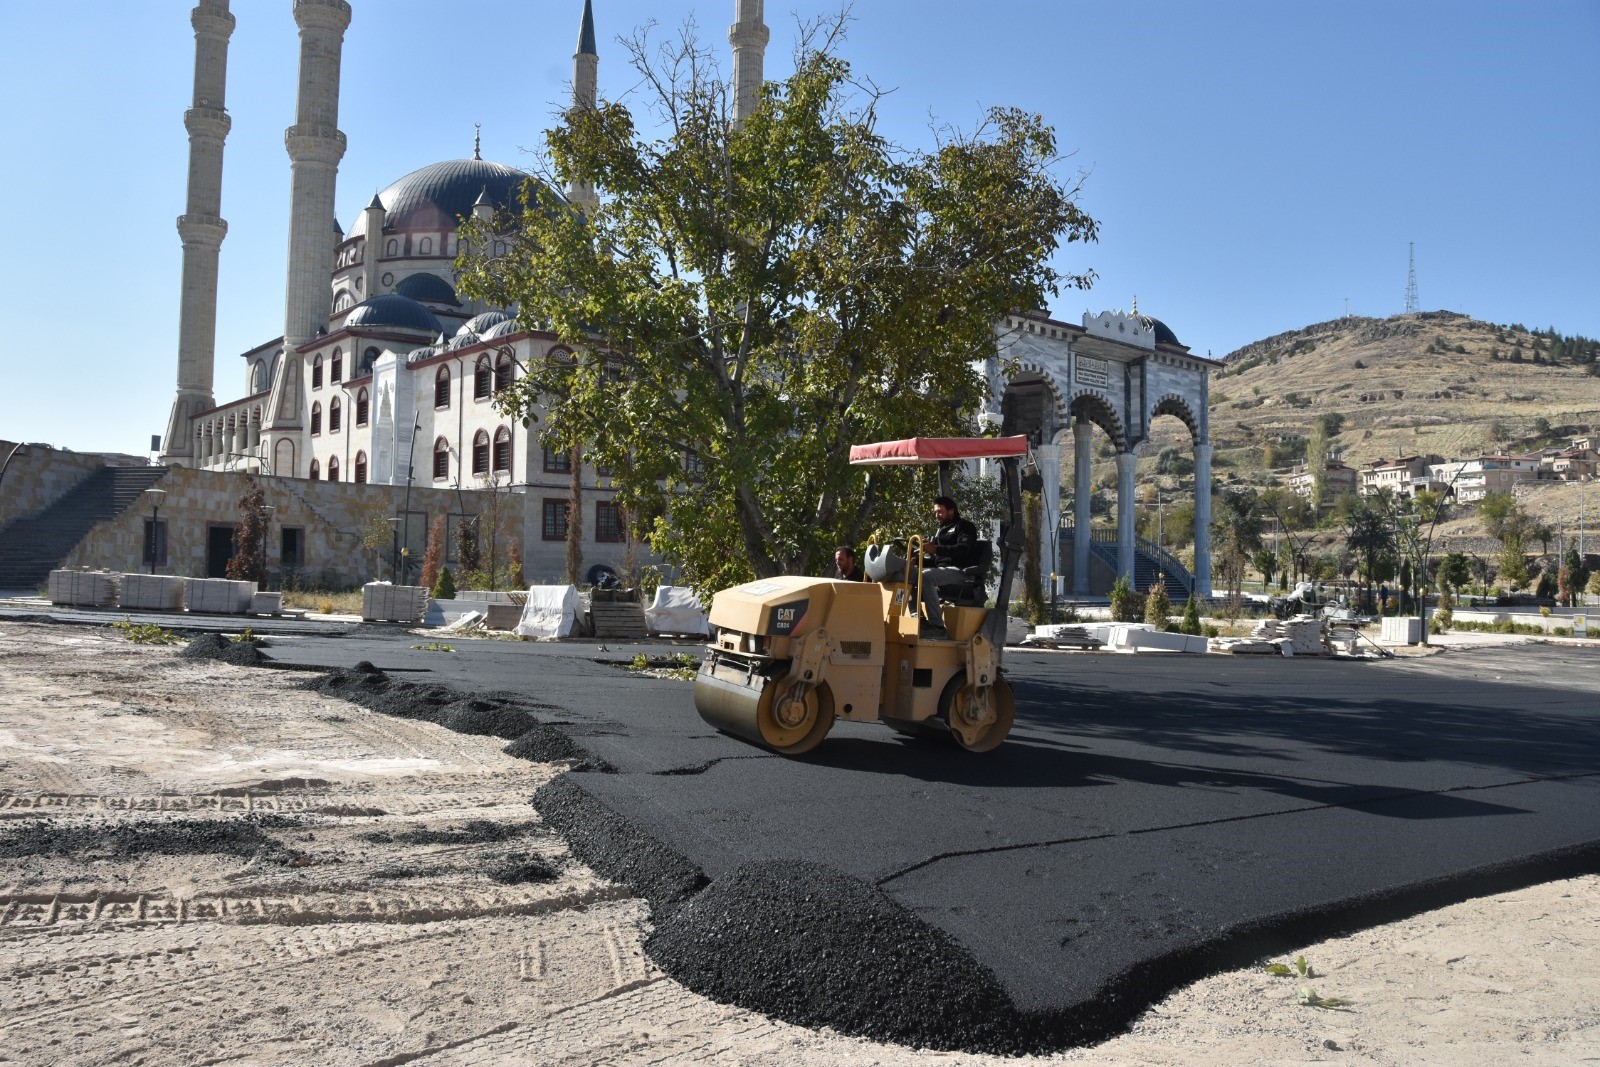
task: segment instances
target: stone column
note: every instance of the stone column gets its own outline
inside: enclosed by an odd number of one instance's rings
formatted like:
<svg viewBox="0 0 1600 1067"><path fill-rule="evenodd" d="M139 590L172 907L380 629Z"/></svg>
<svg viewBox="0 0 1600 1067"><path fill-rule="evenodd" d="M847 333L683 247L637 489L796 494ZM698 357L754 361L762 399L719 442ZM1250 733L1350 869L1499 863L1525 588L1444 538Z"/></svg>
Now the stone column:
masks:
<svg viewBox="0 0 1600 1067"><path fill-rule="evenodd" d="M1211 553L1212 454L1213 447L1207 441L1195 446L1195 481L1194 536L1195 549L1194 586L1197 595L1209 598L1212 594Z"/></svg>
<svg viewBox="0 0 1600 1067"><path fill-rule="evenodd" d="M1092 532L1092 440L1093 424L1079 416L1074 423L1075 474L1074 503L1075 537L1074 542L1074 580L1073 591L1075 596L1086 596L1089 592L1089 563Z"/></svg>
<svg viewBox="0 0 1600 1067"><path fill-rule="evenodd" d="M729 30L729 38L733 53L733 74L732 78L733 102L732 121L735 126L740 125L754 110L759 89L763 82L764 50L770 38L770 31L763 21L764 0L736 0L736 20Z"/></svg>
<svg viewBox="0 0 1600 1067"><path fill-rule="evenodd" d="M1052 443L1034 447L1035 457L1042 480L1041 556L1047 582L1049 575L1060 571L1059 538L1060 534L1060 447ZM1050 592L1046 590L1045 595L1047 600Z"/></svg>
<svg viewBox="0 0 1600 1067"><path fill-rule="evenodd" d="M276 375L263 426L270 453L278 455L277 441L287 437L298 441L303 423L303 361L296 347L313 339L326 321L331 301L328 253L329 230L334 223L334 201L338 164L346 148L346 137L337 127L342 37L352 14L347 0L295 0L294 16L301 33L296 123L285 131L286 148L291 160L292 186L282 371ZM273 470L277 476L299 475L299 470Z"/></svg>
<svg viewBox="0 0 1600 1067"><path fill-rule="evenodd" d="M228 9L228 0L202 0L190 15L197 45L192 105L184 114L190 141L190 156L185 212L176 219L183 250L178 353L177 388L160 459L164 463L182 464L195 462L189 422L194 413L214 406L213 386L218 263L228 224L219 216L224 144L232 123L224 107L228 43L237 22Z"/></svg>
<svg viewBox="0 0 1600 1067"><path fill-rule="evenodd" d="M1135 550L1135 500L1134 496L1136 455L1134 451L1119 451L1116 458L1118 487L1117 498L1118 574L1132 581L1134 574Z"/></svg>

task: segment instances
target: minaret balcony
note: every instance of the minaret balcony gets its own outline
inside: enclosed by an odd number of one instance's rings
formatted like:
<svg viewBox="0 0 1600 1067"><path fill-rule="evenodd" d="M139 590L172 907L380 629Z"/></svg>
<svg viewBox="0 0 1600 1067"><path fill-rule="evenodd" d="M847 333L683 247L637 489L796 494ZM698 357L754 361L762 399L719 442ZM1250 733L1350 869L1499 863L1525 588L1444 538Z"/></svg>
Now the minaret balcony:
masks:
<svg viewBox="0 0 1600 1067"><path fill-rule="evenodd" d="M176 221L181 240L186 246L191 244L215 248L220 246L228 232L228 223L218 216L196 214L179 215Z"/></svg>
<svg viewBox="0 0 1600 1067"><path fill-rule="evenodd" d="M318 162L330 165L336 165L344 155L347 145L346 135L335 126L307 123L289 127L285 132L285 147L294 162Z"/></svg>
<svg viewBox="0 0 1600 1067"><path fill-rule="evenodd" d="M220 140L224 139L231 130L231 118L224 109L217 108L195 107L186 110L184 114L185 126L191 137L210 137Z"/></svg>

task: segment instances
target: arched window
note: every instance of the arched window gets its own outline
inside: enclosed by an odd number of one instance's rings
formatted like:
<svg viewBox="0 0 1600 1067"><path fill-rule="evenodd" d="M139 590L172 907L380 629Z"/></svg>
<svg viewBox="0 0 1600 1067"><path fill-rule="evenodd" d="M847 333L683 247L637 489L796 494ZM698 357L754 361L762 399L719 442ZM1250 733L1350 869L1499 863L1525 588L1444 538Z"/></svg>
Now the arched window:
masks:
<svg viewBox="0 0 1600 1067"><path fill-rule="evenodd" d="M330 401L328 416L328 425L329 433L338 433L341 428L341 417L342 407L340 399L336 397Z"/></svg>
<svg viewBox="0 0 1600 1067"><path fill-rule="evenodd" d="M449 444L445 437L441 436L435 440L433 448L433 476L435 480L441 480L449 478Z"/></svg>
<svg viewBox="0 0 1600 1067"><path fill-rule="evenodd" d="M500 241L496 241L494 244L494 256L503 256L506 252L506 246L504 242Z"/></svg>
<svg viewBox="0 0 1600 1067"><path fill-rule="evenodd" d="M441 366L436 375L434 387L434 407L439 408L448 408L450 404L451 388L451 378L448 366Z"/></svg>
<svg viewBox="0 0 1600 1067"><path fill-rule="evenodd" d="M512 382L514 365L511 355L506 352L501 352L496 361L494 375L494 390L498 392L507 389Z"/></svg>
<svg viewBox="0 0 1600 1067"><path fill-rule="evenodd" d="M358 451L355 458L354 465L354 480L356 484L365 484L367 480L368 461L366 451Z"/></svg>
<svg viewBox="0 0 1600 1067"><path fill-rule="evenodd" d="M493 448L493 470L510 472L512 468L511 455L512 436L508 428L501 426L496 431Z"/></svg>
<svg viewBox="0 0 1600 1067"><path fill-rule="evenodd" d="M375 347L368 347L363 354L362 363L362 371L363 375L371 372L373 366L380 355L380 351Z"/></svg>
<svg viewBox="0 0 1600 1067"><path fill-rule="evenodd" d="M311 408L310 425L310 433L314 436L321 434L322 408L320 402L314 402Z"/></svg>
<svg viewBox="0 0 1600 1067"><path fill-rule="evenodd" d="M493 372L488 357L483 355L476 364L474 379L474 399L479 400L489 399L492 393L493 379Z"/></svg>
<svg viewBox="0 0 1600 1067"><path fill-rule="evenodd" d="M397 256L399 247L397 239L390 238L387 243L385 255L388 257L393 257Z"/></svg>
<svg viewBox="0 0 1600 1067"><path fill-rule="evenodd" d="M337 457L330 457L327 466L327 476L326 480L333 482L339 481L339 465Z"/></svg>
<svg viewBox="0 0 1600 1067"><path fill-rule="evenodd" d="M490 451L490 440L487 431L480 430L474 435L472 453L472 474L477 475L485 474L489 471Z"/></svg>
<svg viewBox="0 0 1600 1067"><path fill-rule="evenodd" d="M354 306L356 302L352 293L347 290L340 290L335 297L333 308L334 313L345 311Z"/></svg>
<svg viewBox="0 0 1600 1067"><path fill-rule="evenodd" d="M251 382L251 392L262 392L268 388L266 377L266 364L264 360L258 360L252 363Z"/></svg>
<svg viewBox="0 0 1600 1067"><path fill-rule="evenodd" d="M367 426L369 418L369 395L366 388L362 387L358 392L356 400L356 426Z"/></svg>
<svg viewBox="0 0 1600 1067"><path fill-rule="evenodd" d="M321 354L313 356L311 376L313 389L321 389L323 381L323 362Z"/></svg>
<svg viewBox="0 0 1600 1067"><path fill-rule="evenodd" d="M425 237L421 239L419 250L419 255L431 255L433 243L431 238Z"/></svg>
<svg viewBox="0 0 1600 1067"><path fill-rule="evenodd" d="M331 365L329 379L330 383L337 383L342 381L342 352L340 348L334 348L331 358Z"/></svg>
<svg viewBox="0 0 1600 1067"><path fill-rule="evenodd" d="M309 480L318 480L320 477L320 465L318 461L314 459L310 462L309 475Z"/></svg>

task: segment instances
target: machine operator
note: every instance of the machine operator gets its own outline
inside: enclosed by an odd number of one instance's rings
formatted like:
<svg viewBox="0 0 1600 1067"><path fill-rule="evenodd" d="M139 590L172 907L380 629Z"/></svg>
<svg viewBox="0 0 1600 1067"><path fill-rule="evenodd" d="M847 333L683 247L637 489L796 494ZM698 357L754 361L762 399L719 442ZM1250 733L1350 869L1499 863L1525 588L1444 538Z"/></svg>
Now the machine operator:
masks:
<svg viewBox="0 0 1600 1067"><path fill-rule="evenodd" d="M933 535L923 543L922 597L923 621L920 632L923 637L943 638L947 636L943 625L938 588L942 585L961 585L965 579L964 568L977 562L977 532L974 524L960 516L954 499L942 495L935 498L933 505L937 528Z"/></svg>
<svg viewBox="0 0 1600 1067"><path fill-rule="evenodd" d="M835 573L834 577L838 580L853 581L866 581L867 577L857 560L855 552L851 546L842 544L837 547L834 555L835 567Z"/></svg>

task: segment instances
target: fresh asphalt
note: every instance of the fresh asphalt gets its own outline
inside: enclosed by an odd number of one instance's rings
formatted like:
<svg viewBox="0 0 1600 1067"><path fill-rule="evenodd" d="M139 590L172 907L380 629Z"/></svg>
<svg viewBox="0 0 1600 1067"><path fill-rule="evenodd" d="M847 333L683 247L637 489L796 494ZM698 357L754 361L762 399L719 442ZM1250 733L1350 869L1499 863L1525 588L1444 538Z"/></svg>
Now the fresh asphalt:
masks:
<svg viewBox="0 0 1600 1067"><path fill-rule="evenodd" d="M379 626L338 635L284 634L267 653L286 665L336 667L366 660L404 680L441 682L476 691L515 691L562 711L540 713L616 771L571 773L573 783L714 878L756 859L820 860L873 884L964 944L1026 1012L1093 1009L1111 1027L1183 981L1349 928L1546 878L1600 870L1600 652L1538 646L1451 652L1427 659L1377 663L1296 658L1007 652L1006 668L1017 694L1016 728L998 751L976 756L935 741L905 739L882 727L840 723L820 748L802 760L776 756L712 731L694 712L690 683L639 676L602 661L696 649L693 645L453 641L453 653L413 649L430 641Z"/></svg>

